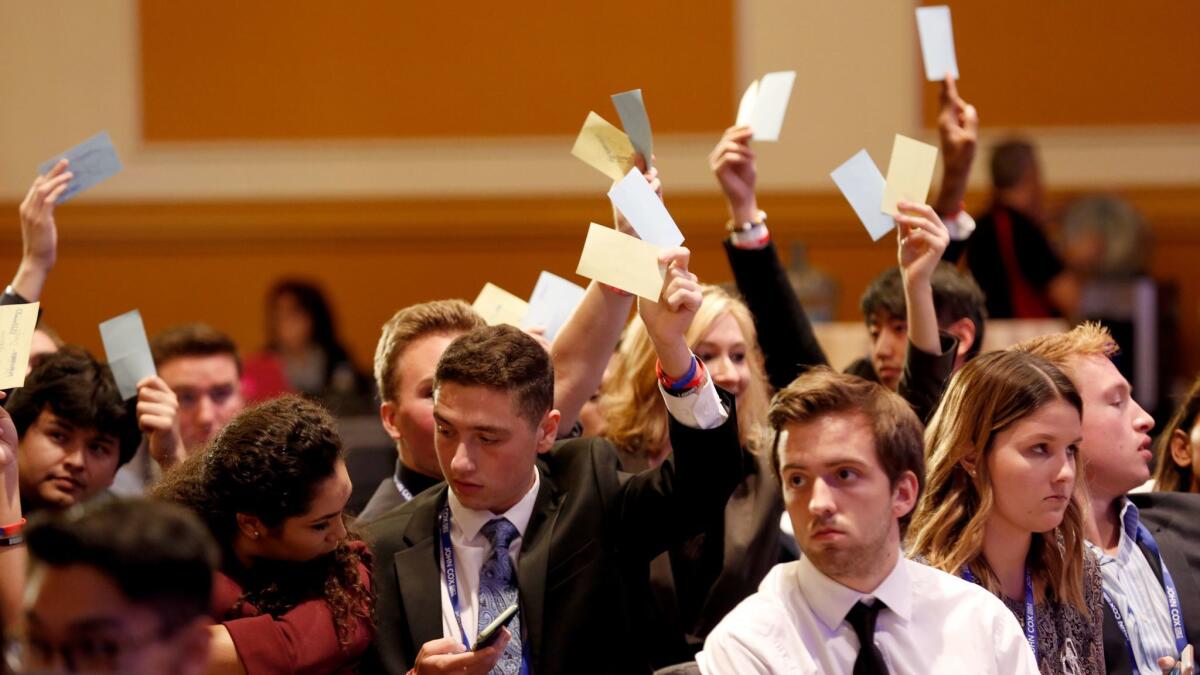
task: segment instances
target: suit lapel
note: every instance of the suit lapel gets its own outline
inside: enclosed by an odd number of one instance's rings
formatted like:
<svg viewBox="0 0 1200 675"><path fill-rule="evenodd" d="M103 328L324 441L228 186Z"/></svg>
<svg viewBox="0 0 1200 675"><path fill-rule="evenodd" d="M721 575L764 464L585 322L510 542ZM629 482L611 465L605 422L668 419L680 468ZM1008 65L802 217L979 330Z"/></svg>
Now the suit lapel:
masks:
<svg viewBox="0 0 1200 675"><path fill-rule="evenodd" d="M437 551L437 511L446 500L445 487L441 487L442 493L437 500L431 502L431 507L413 515L403 537L410 546L394 554L394 567L410 634L413 640L413 648L418 649L426 642L442 637L441 586L443 582Z"/></svg>
<svg viewBox="0 0 1200 675"><path fill-rule="evenodd" d="M523 541L518 566L518 575L521 604L521 619L527 635L527 642L531 648L531 670L539 673L543 657L542 651L545 614L545 593L549 554L562 495L548 475L539 464L541 484Z"/></svg>

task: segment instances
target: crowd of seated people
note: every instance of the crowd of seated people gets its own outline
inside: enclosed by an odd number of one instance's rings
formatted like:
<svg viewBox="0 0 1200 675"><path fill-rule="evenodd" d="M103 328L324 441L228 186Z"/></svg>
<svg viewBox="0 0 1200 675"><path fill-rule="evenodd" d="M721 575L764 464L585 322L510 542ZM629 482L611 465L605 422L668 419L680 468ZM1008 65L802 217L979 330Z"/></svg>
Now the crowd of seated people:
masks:
<svg viewBox="0 0 1200 675"><path fill-rule="evenodd" d="M932 203L901 202L896 220L896 261L865 288L860 307L872 352L840 374L833 371L781 262L756 195L757 169L749 126L728 128L708 159L730 210L724 249L737 293L696 277L688 248L666 248L658 259L666 277L656 303L594 281L553 341L509 325L490 325L465 302L450 297L401 308L381 326L371 383L338 339L328 300L307 281L282 281L268 294L266 347L248 358L226 334L204 322L173 326L150 338L156 370L124 401L110 367L43 326L24 386L6 393L0 413L0 602L6 668L14 672L273 673L998 673L1166 673L1186 662L1200 626L1199 380L1152 445L1153 423L1112 361L1119 348L1105 327L1091 322L989 353L981 349L989 315L1053 315L1072 291L1059 266L1036 261L987 269L986 250L1037 239L1036 164L1025 146L1010 143L996 151L996 202L978 222L960 209L978 137L978 116L949 79L943 86L939 124L944 175ZM56 260L55 202L73 175L65 160L35 180L20 210L24 253L3 304L36 302ZM381 431L395 443L396 461L360 514L347 512L353 486L334 413L354 409L374 390ZM643 178L662 199L659 171L638 155ZM617 228L636 235L622 213L613 211Z"/></svg>

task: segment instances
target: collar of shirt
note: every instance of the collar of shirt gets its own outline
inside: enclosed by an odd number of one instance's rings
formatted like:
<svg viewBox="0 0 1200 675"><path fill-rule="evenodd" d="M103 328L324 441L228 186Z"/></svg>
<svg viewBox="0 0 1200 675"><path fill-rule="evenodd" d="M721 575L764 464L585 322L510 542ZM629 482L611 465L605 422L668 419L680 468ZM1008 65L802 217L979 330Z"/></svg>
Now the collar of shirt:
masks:
<svg viewBox="0 0 1200 675"><path fill-rule="evenodd" d="M1116 557L1108 555L1105 549L1090 542L1085 542L1087 546L1097 557L1101 565L1109 564L1119 561L1123 563L1128 562L1137 549L1135 540L1140 516L1139 511L1132 501L1126 497L1122 497L1122 504L1117 525L1120 529Z"/></svg>
<svg viewBox="0 0 1200 675"><path fill-rule="evenodd" d="M534 483L522 498L506 512L500 514L467 508L459 501L451 488L449 491L448 501L451 513L452 528L459 530L462 534L464 542L471 542L478 536L481 529L488 521L498 517L505 517L515 526L522 538L530 520L540 485L539 471L534 467Z"/></svg>
<svg viewBox="0 0 1200 675"><path fill-rule="evenodd" d="M908 562L902 554L898 554L896 563L891 572L873 592L866 594L847 587L831 579L815 567L807 555L801 558L797 572L797 579L802 593L815 614L829 631L836 631L855 604L864 599L872 602L876 599L881 600L888 608L905 622L909 621L912 608L912 587L907 568Z"/></svg>

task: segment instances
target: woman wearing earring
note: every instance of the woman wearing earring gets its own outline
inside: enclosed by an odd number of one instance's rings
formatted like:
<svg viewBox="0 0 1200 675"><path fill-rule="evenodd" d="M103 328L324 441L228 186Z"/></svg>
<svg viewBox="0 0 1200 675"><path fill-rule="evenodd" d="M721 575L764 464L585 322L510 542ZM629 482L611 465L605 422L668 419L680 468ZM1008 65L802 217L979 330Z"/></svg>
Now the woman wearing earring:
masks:
<svg viewBox="0 0 1200 675"><path fill-rule="evenodd" d="M352 490L332 417L319 405L297 397L283 397L248 409L233 420L203 453L198 453L166 476L153 495L188 506L207 523L224 554L214 594L213 672L278 673L333 673L351 670L373 637L369 552L363 542L346 530L342 512Z"/></svg>
<svg viewBox="0 0 1200 675"><path fill-rule="evenodd" d="M926 431L927 487L908 530L909 554L921 561L984 587L1005 601L1022 625L1043 674L1104 673L1101 579L1097 565L1084 548L1083 481L1077 479L1082 404L1078 393L1064 374L1043 358L1019 352L992 352L975 359L954 376Z"/></svg>

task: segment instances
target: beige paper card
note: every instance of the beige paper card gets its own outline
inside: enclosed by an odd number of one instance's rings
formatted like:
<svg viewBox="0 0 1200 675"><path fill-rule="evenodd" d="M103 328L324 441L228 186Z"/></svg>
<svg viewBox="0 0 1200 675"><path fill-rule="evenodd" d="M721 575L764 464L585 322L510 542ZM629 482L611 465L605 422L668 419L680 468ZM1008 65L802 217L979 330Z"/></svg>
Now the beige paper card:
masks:
<svg viewBox="0 0 1200 675"><path fill-rule="evenodd" d="M584 162L608 176L615 181L620 181L635 164L634 159L635 151L629 138L624 132L612 125L594 112L590 112L572 149L572 154Z"/></svg>
<svg viewBox="0 0 1200 675"><path fill-rule="evenodd" d="M883 196L881 211L894 216L898 214L897 201L910 201L925 204L927 199L933 176L937 158L937 147L897 134L889 164Z"/></svg>
<svg viewBox="0 0 1200 675"><path fill-rule="evenodd" d="M33 335L36 325L40 303L14 304L0 306L0 389L8 389L23 386L27 372Z"/></svg>
<svg viewBox="0 0 1200 675"><path fill-rule="evenodd" d="M665 278L665 271L658 263L659 249L653 245L614 229L591 223L576 272L580 275L656 302L659 298Z"/></svg>
<svg viewBox="0 0 1200 675"><path fill-rule="evenodd" d="M507 291L489 282L483 288L472 305L473 309L490 325L508 324L519 327L528 310L527 302Z"/></svg>

